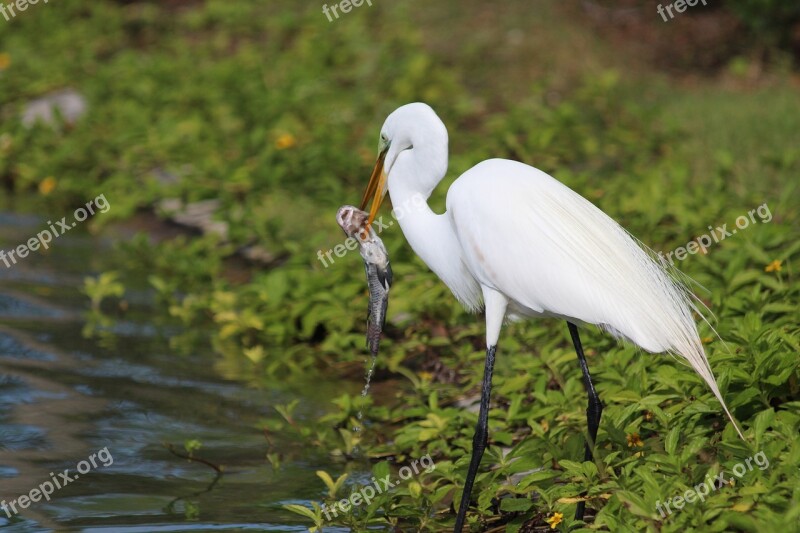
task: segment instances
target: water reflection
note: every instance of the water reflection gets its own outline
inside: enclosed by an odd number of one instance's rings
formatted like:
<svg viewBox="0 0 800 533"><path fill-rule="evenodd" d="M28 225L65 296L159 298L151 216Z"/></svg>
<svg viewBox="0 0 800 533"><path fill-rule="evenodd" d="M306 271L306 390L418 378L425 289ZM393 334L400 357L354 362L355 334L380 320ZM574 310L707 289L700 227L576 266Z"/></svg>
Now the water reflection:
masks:
<svg viewBox="0 0 800 533"><path fill-rule="evenodd" d="M74 530L97 531L169 531L250 529L273 531L307 531L307 525L280 507L285 503L321 499L321 488L313 471L332 468L326 455L271 435L271 449L261 430L265 418L275 416L274 405L302 395L305 399L296 416L316 417L322 399L341 393L335 385L295 383L265 386L243 367L236 370L207 352L182 357L171 352L165 330L149 322L151 314L143 303L112 324L102 339L88 339L81 334L88 303L79 291L84 277L99 271L109 253L109 241L76 231L64 236L45 254L33 254L9 270L0 263L0 500L12 501L51 478L50 473L70 468L106 446L115 461L107 468L98 467L54 493L51 500L36 502L10 518L0 510L0 525L11 531ZM43 219L4 212L0 213L0 248L8 249L35 233ZM213 463L225 465L225 475L219 476L207 466L175 457L163 445L171 442L178 448L191 438L204 444L198 453ZM279 452L285 459L277 471L265 459L267 451Z"/></svg>

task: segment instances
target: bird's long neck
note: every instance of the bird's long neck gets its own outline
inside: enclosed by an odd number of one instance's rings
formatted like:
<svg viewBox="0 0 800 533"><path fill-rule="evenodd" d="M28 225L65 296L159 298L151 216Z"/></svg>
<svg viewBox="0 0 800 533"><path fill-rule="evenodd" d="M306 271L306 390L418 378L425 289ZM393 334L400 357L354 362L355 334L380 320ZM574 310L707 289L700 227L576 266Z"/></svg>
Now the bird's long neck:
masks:
<svg viewBox="0 0 800 533"><path fill-rule="evenodd" d="M428 200L435 186L440 182L447 170L447 154L445 145L444 153L417 147L400 153L389 174L388 187L393 206L394 215L411 247L437 276L441 278L459 300L470 308L476 308L480 305L479 296L475 294L474 280L467 273L461 258L461 250L448 214L435 214L428 204Z"/></svg>

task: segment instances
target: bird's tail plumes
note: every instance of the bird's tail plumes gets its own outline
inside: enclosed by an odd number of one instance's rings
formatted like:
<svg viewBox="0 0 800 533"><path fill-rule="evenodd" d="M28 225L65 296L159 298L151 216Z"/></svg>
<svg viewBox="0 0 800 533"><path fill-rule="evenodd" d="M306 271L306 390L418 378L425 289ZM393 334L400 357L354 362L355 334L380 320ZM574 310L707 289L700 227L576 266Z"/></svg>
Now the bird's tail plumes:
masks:
<svg viewBox="0 0 800 533"><path fill-rule="evenodd" d="M693 313L704 316L698 306L699 301L681 278L689 279L670 265L588 201L575 199L568 215L576 226L582 225L583 240L574 248L589 251L580 259L589 265L590 271L586 276L596 276L594 286L604 286L607 290L595 291L596 300L607 304L595 306L598 310L592 322L616 336L629 340L652 353L670 352L684 358L709 386L733 424L740 437L744 438L738 425L732 416L720 392L699 336ZM615 301L617 305L610 306L606 303Z"/></svg>
<svg viewBox="0 0 800 533"><path fill-rule="evenodd" d="M667 264L645 245L618 226L629 238L631 246L636 246L636 251L631 250L631 257L636 257L640 267L637 271L644 274L638 281L650 285L651 293L657 295L662 306L659 329L670 333L667 337L662 337L662 345L653 351L667 351L683 357L703 379L715 395L740 437L744 440L742 431L727 407L710 366L696 327L693 312L703 317L703 313L695 302L700 302L681 278L690 279L681 272ZM658 338L657 334L649 338ZM647 290L639 293L646 294Z"/></svg>
<svg viewBox="0 0 800 533"><path fill-rule="evenodd" d="M654 292L659 295L666 312L661 318L665 323L661 326L671 330L668 343L662 349L676 354L687 360L694 370L702 377L714 394L740 437L744 440L743 433L727 407L710 366L695 323L693 312L707 320L695 301L708 310L689 288L690 278L668 263L645 245L621 228L631 240L631 245L635 245L641 254L634 253L642 267L641 272L647 272L652 286L659 288Z"/></svg>
<svg viewBox="0 0 800 533"><path fill-rule="evenodd" d="M692 294L677 272L596 206L547 174L531 167L505 160L490 160L475 167L457 180L448 193L448 204L462 249L471 270L482 284L496 288L513 299L514 306L524 314L551 316L585 324L595 324L616 337L630 341L650 353L671 353L684 358L705 381L730 416L706 357L693 314L702 305ZM742 432L731 417L738 433Z"/></svg>
<svg viewBox="0 0 800 533"><path fill-rule="evenodd" d="M695 342L672 349L686 359L698 374L703 378L719 401L730 420L740 437L744 440L744 437L740 428L730 412L720 392L715 378L712 372L702 345L698 338Z"/></svg>

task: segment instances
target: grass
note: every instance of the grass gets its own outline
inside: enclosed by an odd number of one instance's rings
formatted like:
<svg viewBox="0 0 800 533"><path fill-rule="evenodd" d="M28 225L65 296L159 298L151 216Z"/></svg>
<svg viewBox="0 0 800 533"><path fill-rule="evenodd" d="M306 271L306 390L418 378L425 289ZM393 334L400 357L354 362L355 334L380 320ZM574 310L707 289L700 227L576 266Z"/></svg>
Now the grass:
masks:
<svg viewBox="0 0 800 533"><path fill-rule="evenodd" d="M451 171L431 202L441 210L446 186L462 171L489 156L517 158L546 170L590 199L656 250L670 251L766 202L772 216L680 263L715 316L718 339L702 325L708 353L723 393L749 440L740 441L702 381L673 358L647 355L588 329L583 340L605 409L594 463L582 463L585 395L565 326L550 320L507 327L497 364L490 423L491 437L469 517L471 528L515 531L554 527L559 530L758 531L771 527L789 530L797 523L800 410L797 245L798 97L791 72L777 71L754 88L737 78L743 58L717 76L688 78L651 71L638 56L609 44L575 12L548 4L513 3L501 11L476 1L376 3L329 24L317 8L281 1L265 3L209 2L49 4L0 26L0 117L0 183L32 209L58 214L103 192L114 207L93 225L129 217L165 198L221 199L217 217L229 224L231 241L223 245L213 237L186 237L155 245L145 235L121 246L117 269L85 285L93 305L90 325L102 327L124 311L113 305L121 291L148 287L160 311L153 320L184 326L172 345L181 352L209 342L228 363L264 374L267 383L309 374L322 378L360 381L366 300L359 258L352 254L325 269L316 257L342 240L332 220L337 206L357 200L372 163L378 129L386 114L405 101L426 100L439 112L451 131ZM345 394L334 400L316 423L300 427L292 423L293 404L278 408L287 421L268 427L347 461L356 445L373 459L376 477L429 453L437 468L335 520L358 531L371 526L437 530L452 527L477 416L462 406L476 397L483 357L481 319L466 314L393 228L385 236L396 278L378 377L404 380L397 396L369 398ZM69 85L88 98L91 111L77 124L23 128L16 119L28 100ZM678 512L661 517L655 505L762 452L770 462ZM272 269L252 269L245 281L227 275L235 248L255 242L288 259ZM356 485L332 472L320 476L320 497L329 502L346 497ZM587 490L592 519L588 524L573 524L575 498ZM310 524L321 525L321 509L293 507Z"/></svg>

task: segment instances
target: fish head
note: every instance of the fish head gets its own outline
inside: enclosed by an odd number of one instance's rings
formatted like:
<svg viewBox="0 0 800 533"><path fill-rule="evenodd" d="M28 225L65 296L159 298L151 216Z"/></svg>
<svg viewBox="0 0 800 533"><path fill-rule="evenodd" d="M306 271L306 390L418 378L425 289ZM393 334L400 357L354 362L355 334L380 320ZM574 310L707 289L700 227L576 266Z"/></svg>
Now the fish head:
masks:
<svg viewBox="0 0 800 533"><path fill-rule="evenodd" d="M367 235L364 230L370 214L350 205L346 205L339 208L336 217L337 222L347 236L352 237L356 237L360 240L366 239Z"/></svg>

